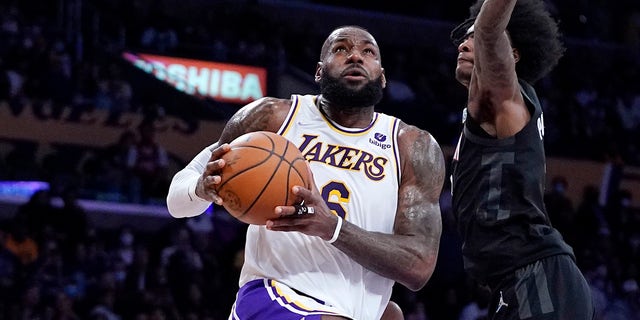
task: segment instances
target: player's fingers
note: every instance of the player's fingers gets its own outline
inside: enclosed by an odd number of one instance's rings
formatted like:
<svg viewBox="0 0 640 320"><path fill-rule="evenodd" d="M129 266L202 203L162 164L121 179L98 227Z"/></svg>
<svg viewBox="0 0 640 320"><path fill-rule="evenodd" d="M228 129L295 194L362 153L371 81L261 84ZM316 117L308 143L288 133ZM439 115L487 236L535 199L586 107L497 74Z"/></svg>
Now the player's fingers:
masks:
<svg viewBox="0 0 640 320"><path fill-rule="evenodd" d="M278 219L267 220L265 226L266 224L267 229L277 231L300 231L305 229L309 222L306 222L306 219L300 219L294 215L284 216Z"/></svg>
<svg viewBox="0 0 640 320"><path fill-rule="evenodd" d="M219 170L225 166L226 162L222 159L216 159L218 160L211 161L206 164L206 173L209 175L211 175Z"/></svg>
<svg viewBox="0 0 640 320"><path fill-rule="evenodd" d="M206 175L212 175L224 167L226 163L223 159L219 159L222 155L230 150L230 144L224 144L218 147L217 147L212 150L212 154L209 161L206 165L205 171Z"/></svg>
<svg viewBox="0 0 640 320"><path fill-rule="evenodd" d="M217 148L212 149L212 152L211 159L217 159L221 157L224 153L228 152L231 148L229 144L227 143L221 145L216 147Z"/></svg>
<svg viewBox="0 0 640 320"><path fill-rule="evenodd" d="M311 190L308 189L303 186L299 186L297 185L292 187L292 192L298 196L303 199L307 199L311 197L312 193Z"/></svg>
<svg viewBox="0 0 640 320"><path fill-rule="evenodd" d="M209 189L213 190L217 184L221 181L221 177L217 175L211 175L204 177L203 183L206 189Z"/></svg>
<svg viewBox="0 0 640 320"><path fill-rule="evenodd" d="M221 180L220 176L215 175L212 175L204 177L203 182L204 189L206 193L209 197L211 201L219 205L223 204L222 203L222 199L219 196L215 191L216 186Z"/></svg>
<svg viewBox="0 0 640 320"><path fill-rule="evenodd" d="M275 208L275 213L280 217L287 217L295 215L298 215L298 208L295 206L279 206Z"/></svg>
<svg viewBox="0 0 640 320"><path fill-rule="evenodd" d="M299 228L294 225L292 225L292 222L283 223L282 221L278 220L268 220L265 225L266 226L268 230L277 231L299 231Z"/></svg>

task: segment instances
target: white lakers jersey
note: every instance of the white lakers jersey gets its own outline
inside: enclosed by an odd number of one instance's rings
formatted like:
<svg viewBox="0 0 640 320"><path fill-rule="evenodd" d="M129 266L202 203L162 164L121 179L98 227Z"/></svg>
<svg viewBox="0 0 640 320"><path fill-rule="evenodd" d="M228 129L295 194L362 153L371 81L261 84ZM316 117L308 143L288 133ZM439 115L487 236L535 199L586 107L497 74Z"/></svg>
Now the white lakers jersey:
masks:
<svg viewBox="0 0 640 320"><path fill-rule="evenodd" d="M333 213L366 230L384 233L392 233L396 211L400 172L397 138L399 119L375 112L372 123L365 129L346 128L333 123L322 114L317 105L317 95L292 95L293 106L278 133L292 141L301 151L311 166L317 187ZM240 277L240 286L249 281L260 278L275 279L305 294L320 299L354 319L379 319L391 295L394 282L362 267L339 250L318 237L309 236L296 232L283 232L269 231L263 226L251 225L248 230L245 250L245 261Z"/></svg>

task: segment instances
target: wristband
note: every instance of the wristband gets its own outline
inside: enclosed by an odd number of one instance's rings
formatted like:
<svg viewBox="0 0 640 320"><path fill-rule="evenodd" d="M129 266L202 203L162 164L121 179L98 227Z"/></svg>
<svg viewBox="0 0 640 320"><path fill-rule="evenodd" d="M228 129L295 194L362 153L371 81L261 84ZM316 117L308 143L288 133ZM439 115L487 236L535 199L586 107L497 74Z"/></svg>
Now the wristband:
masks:
<svg viewBox="0 0 640 320"><path fill-rule="evenodd" d="M337 224L332 237L331 239L327 241L330 244L334 243L338 238L343 222L343 220L339 215L338 218Z"/></svg>

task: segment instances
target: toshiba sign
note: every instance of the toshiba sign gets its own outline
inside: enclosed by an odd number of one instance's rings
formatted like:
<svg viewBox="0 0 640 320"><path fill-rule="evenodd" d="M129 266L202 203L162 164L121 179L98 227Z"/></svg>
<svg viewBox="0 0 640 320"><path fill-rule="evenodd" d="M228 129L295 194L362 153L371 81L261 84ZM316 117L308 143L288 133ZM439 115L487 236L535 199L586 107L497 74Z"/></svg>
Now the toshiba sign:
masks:
<svg viewBox="0 0 640 320"><path fill-rule="evenodd" d="M136 54L124 52L122 57L138 68L173 86L178 90L191 95L210 97L219 101L238 103L247 103L264 96L266 91L266 69L257 67L211 62L206 61L145 54Z"/></svg>

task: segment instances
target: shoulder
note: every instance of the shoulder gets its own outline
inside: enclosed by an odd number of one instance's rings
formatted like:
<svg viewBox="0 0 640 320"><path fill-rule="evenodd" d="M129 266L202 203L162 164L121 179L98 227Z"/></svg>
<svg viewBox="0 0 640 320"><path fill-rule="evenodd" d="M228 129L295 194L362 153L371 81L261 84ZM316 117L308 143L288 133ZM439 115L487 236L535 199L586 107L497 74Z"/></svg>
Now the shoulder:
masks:
<svg viewBox="0 0 640 320"><path fill-rule="evenodd" d="M239 110L239 112L251 113L252 112L275 112L284 111L288 112L289 108L291 107L292 101L291 99L284 99L272 97L263 97L248 104Z"/></svg>
<svg viewBox="0 0 640 320"><path fill-rule="evenodd" d="M437 140L427 131L414 126L401 122L399 129L398 140L398 144L403 176L403 181L414 181L420 184L433 186L436 191L434 195L440 193L437 189L441 188L444 181L445 171L446 166L443 152Z"/></svg>
<svg viewBox="0 0 640 320"><path fill-rule="evenodd" d="M401 154L406 152L410 155L415 152L426 152L443 154L442 153L441 147L434 137L427 131L412 125L407 124L400 120L398 136L398 142Z"/></svg>
<svg viewBox="0 0 640 320"><path fill-rule="evenodd" d="M283 99L271 97L263 97L244 106L235 113L226 124L219 141L221 143L230 142L237 137L245 133L256 131L266 131L277 132L284 121L292 105L292 100L288 99Z"/></svg>

